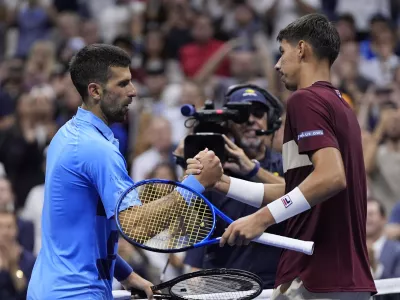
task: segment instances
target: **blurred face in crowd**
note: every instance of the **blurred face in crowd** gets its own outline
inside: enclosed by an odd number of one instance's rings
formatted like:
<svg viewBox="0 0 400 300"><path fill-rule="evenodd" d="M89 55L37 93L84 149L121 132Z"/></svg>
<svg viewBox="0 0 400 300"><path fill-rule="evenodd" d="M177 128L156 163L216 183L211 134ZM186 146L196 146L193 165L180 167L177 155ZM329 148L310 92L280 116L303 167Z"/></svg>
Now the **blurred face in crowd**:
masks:
<svg viewBox="0 0 400 300"><path fill-rule="evenodd" d="M159 97L163 91L167 83L166 79L165 74L161 73L163 74L150 74L146 76L145 81L145 85L147 86L150 96L155 97Z"/></svg>
<svg viewBox="0 0 400 300"><path fill-rule="evenodd" d="M33 105L35 108L35 112L38 119L42 120L46 120L50 121L54 119L54 103L51 92L50 90L40 89L35 89L31 91L31 96L33 99Z"/></svg>
<svg viewBox="0 0 400 300"><path fill-rule="evenodd" d="M194 83L188 81L184 83L183 82L182 88L180 102L182 104L192 104L198 109L204 106L204 102L205 102L204 96L200 89L201 88Z"/></svg>
<svg viewBox="0 0 400 300"><path fill-rule="evenodd" d="M132 103L132 98L136 96L136 91L131 81L131 73L129 67L110 67L109 70L110 77L100 93L101 100L100 101L100 107L102 112L106 118L109 123L123 122L128 112L128 106Z"/></svg>
<svg viewBox="0 0 400 300"><path fill-rule="evenodd" d="M61 13L58 17L58 27L62 36L63 37L68 39L77 36L79 36L80 26L80 20L78 16L78 15L70 13Z"/></svg>
<svg viewBox="0 0 400 300"><path fill-rule="evenodd" d="M231 72L233 76L240 80L244 80L252 78L255 74L257 70L257 67L254 52L250 51L237 51L231 54L230 64Z"/></svg>
<svg viewBox="0 0 400 300"><path fill-rule="evenodd" d="M81 35L85 41L86 45L97 43L100 41L98 26L96 22L94 21L89 20L89 21L84 22L82 26L82 30Z"/></svg>
<svg viewBox="0 0 400 300"><path fill-rule="evenodd" d="M387 31L389 28L388 24L386 22L382 21L376 21L372 23L370 27L370 31L372 38L373 39L374 39L379 36L382 32Z"/></svg>
<svg viewBox="0 0 400 300"><path fill-rule="evenodd" d="M397 112L388 123L386 129L386 135L389 139L396 140L400 140L400 111L398 108Z"/></svg>
<svg viewBox="0 0 400 300"><path fill-rule="evenodd" d="M211 21L208 17L204 16L199 16L195 21L192 30L192 35L194 39L197 43L206 43L212 38L214 33Z"/></svg>
<svg viewBox="0 0 400 300"><path fill-rule="evenodd" d="M152 120L150 127L149 133L151 141L152 146L160 152L165 152L170 150L172 142L171 141L171 127L169 121L166 120L161 118L156 118Z"/></svg>
<svg viewBox="0 0 400 300"><path fill-rule="evenodd" d="M353 62L348 60L343 60L345 61L341 61L340 64L339 69L342 80L354 80L357 78L358 74L357 64Z"/></svg>
<svg viewBox="0 0 400 300"><path fill-rule="evenodd" d="M153 178L157 178L167 180L172 180L172 181L176 180L176 177L172 168L167 165L163 165L165 164L158 166L157 166L152 175Z"/></svg>
<svg viewBox="0 0 400 300"><path fill-rule="evenodd" d="M157 57L161 55L163 50L164 44L164 42L162 34L160 31L155 31L155 30L149 32L146 37L146 53L151 57Z"/></svg>
<svg viewBox="0 0 400 300"><path fill-rule="evenodd" d="M8 243L12 243L16 241L17 235L18 230L17 229L16 218L13 213L5 212L0 212L0 241L3 242Z"/></svg>
<svg viewBox="0 0 400 300"><path fill-rule="evenodd" d="M343 43L344 42L351 41L355 39L355 30L352 24L349 22L345 20L341 20L336 23L336 28L339 34L341 42Z"/></svg>
<svg viewBox="0 0 400 300"><path fill-rule="evenodd" d="M349 42L347 42L341 45L340 54L340 60L345 60L353 62L358 64L360 56L359 45L357 42L351 41Z"/></svg>
<svg viewBox="0 0 400 300"><path fill-rule="evenodd" d="M10 181L5 178L0 178L0 207L3 207L9 204L14 202L14 196L12 190Z"/></svg>
<svg viewBox="0 0 400 300"><path fill-rule="evenodd" d="M376 40L378 42L374 43L374 47L381 58L387 59L393 55L394 53L394 37L393 33L389 30L384 30L384 31L380 33Z"/></svg>
<svg viewBox="0 0 400 300"><path fill-rule="evenodd" d="M367 208L366 232L368 238L378 237L382 232L386 223L386 219L382 214L378 203L374 201L368 201Z"/></svg>
<svg viewBox="0 0 400 300"><path fill-rule="evenodd" d="M54 48L52 43L48 42L40 41L41 42L36 42L32 48L32 50L29 59L37 65L41 66L44 65L50 61L54 58Z"/></svg>
<svg viewBox="0 0 400 300"><path fill-rule="evenodd" d="M250 23L253 19L253 14L249 7L246 5L238 5L235 10L235 19L238 24L242 26L244 26Z"/></svg>
<svg viewBox="0 0 400 300"><path fill-rule="evenodd" d="M17 103L17 109L16 107L17 114L21 120L25 120L30 119L33 117L33 113L35 109L34 104L34 102L32 98L29 94L22 94L18 100Z"/></svg>
<svg viewBox="0 0 400 300"><path fill-rule="evenodd" d="M299 83L300 62L296 51L296 47L294 46L284 39L281 43L280 48L281 56L279 60L275 66L275 68L278 72L280 76L281 81L283 82L287 90L293 91L297 89L298 81Z"/></svg>
<svg viewBox="0 0 400 300"><path fill-rule="evenodd" d="M250 151L258 151L263 148L265 141L265 136L257 136L255 133L256 130L267 130L267 110L266 106L261 103L253 102L251 108L251 113L249 118L247 122L240 124L232 123L233 130L235 137L236 142L246 153Z"/></svg>
<svg viewBox="0 0 400 300"><path fill-rule="evenodd" d="M21 81L23 76L24 64L22 60L14 58L15 59L11 59L6 62L7 66L8 79L14 82L19 82Z"/></svg>

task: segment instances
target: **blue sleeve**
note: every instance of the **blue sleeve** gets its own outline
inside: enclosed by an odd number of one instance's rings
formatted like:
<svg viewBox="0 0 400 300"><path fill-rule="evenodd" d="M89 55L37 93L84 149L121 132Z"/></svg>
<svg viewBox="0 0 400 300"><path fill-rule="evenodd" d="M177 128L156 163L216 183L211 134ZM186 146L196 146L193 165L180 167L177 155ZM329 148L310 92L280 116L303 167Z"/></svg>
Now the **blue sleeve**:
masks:
<svg viewBox="0 0 400 300"><path fill-rule="evenodd" d="M120 282L128 278L128 277L133 271L132 267L119 255L117 255L115 266L114 275L115 278Z"/></svg>
<svg viewBox="0 0 400 300"><path fill-rule="evenodd" d="M203 260L205 252L205 247L201 247L193 249L187 251L184 261L184 264L186 264L192 267L199 268L203 268Z"/></svg>
<svg viewBox="0 0 400 300"><path fill-rule="evenodd" d="M103 203L107 218L113 217L118 199L120 198L123 193L134 184L127 171L125 160L117 148L113 149L106 148L94 155L90 159L89 173L92 181ZM137 200L136 196L134 200Z"/></svg>
<svg viewBox="0 0 400 300"><path fill-rule="evenodd" d="M387 223L392 224L400 224L400 202L398 202L394 207L390 215L389 222Z"/></svg>

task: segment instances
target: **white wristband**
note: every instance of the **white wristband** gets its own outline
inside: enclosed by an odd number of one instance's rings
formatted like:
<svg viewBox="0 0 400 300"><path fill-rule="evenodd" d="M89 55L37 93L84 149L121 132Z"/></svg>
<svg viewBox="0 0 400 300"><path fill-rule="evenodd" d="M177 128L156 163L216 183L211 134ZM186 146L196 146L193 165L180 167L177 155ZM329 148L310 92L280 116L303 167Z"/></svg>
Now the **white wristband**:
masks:
<svg viewBox="0 0 400 300"><path fill-rule="evenodd" d="M310 204L308 202L298 187L292 190L292 191L280 198L267 205L277 224L285 220L301 213L311 208Z"/></svg>
<svg viewBox="0 0 400 300"><path fill-rule="evenodd" d="M260 183L256 183L239 179L237 178L230 177L230 184L227 196L241 202L258 208L262 205L264 194L264 184Z"/></svg>

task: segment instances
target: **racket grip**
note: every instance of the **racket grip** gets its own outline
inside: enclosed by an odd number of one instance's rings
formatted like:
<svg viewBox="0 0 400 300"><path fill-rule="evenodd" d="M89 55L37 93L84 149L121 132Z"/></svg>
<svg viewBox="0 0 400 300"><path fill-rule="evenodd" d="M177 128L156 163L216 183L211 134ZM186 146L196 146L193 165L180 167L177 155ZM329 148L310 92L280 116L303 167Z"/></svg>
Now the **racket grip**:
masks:
<svg viewBox="0 0 400 300"><path fill-rule="evenodd" d="M305 241L286 237L267 233L264 233L257 238L252 240L255 242L267 245L282 248L299 252L309 255L312 255L314 251L314 242L310 241Z"/></svg>

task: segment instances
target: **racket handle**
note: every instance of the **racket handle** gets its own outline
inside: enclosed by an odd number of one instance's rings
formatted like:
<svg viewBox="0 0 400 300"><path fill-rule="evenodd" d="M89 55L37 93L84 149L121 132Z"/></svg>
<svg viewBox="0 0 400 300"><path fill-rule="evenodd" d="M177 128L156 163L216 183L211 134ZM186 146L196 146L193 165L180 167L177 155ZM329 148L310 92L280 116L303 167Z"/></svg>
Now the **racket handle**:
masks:
<svg viewBox="0 0 400 300"><path fill-rule="evenodd" d="M282 248L299 252L309 255L312 255L314 251L314 242L310 241L305 241L286 237L267 233L264 233L257 238L252 240L255 242L267 245Z"/></svg>

